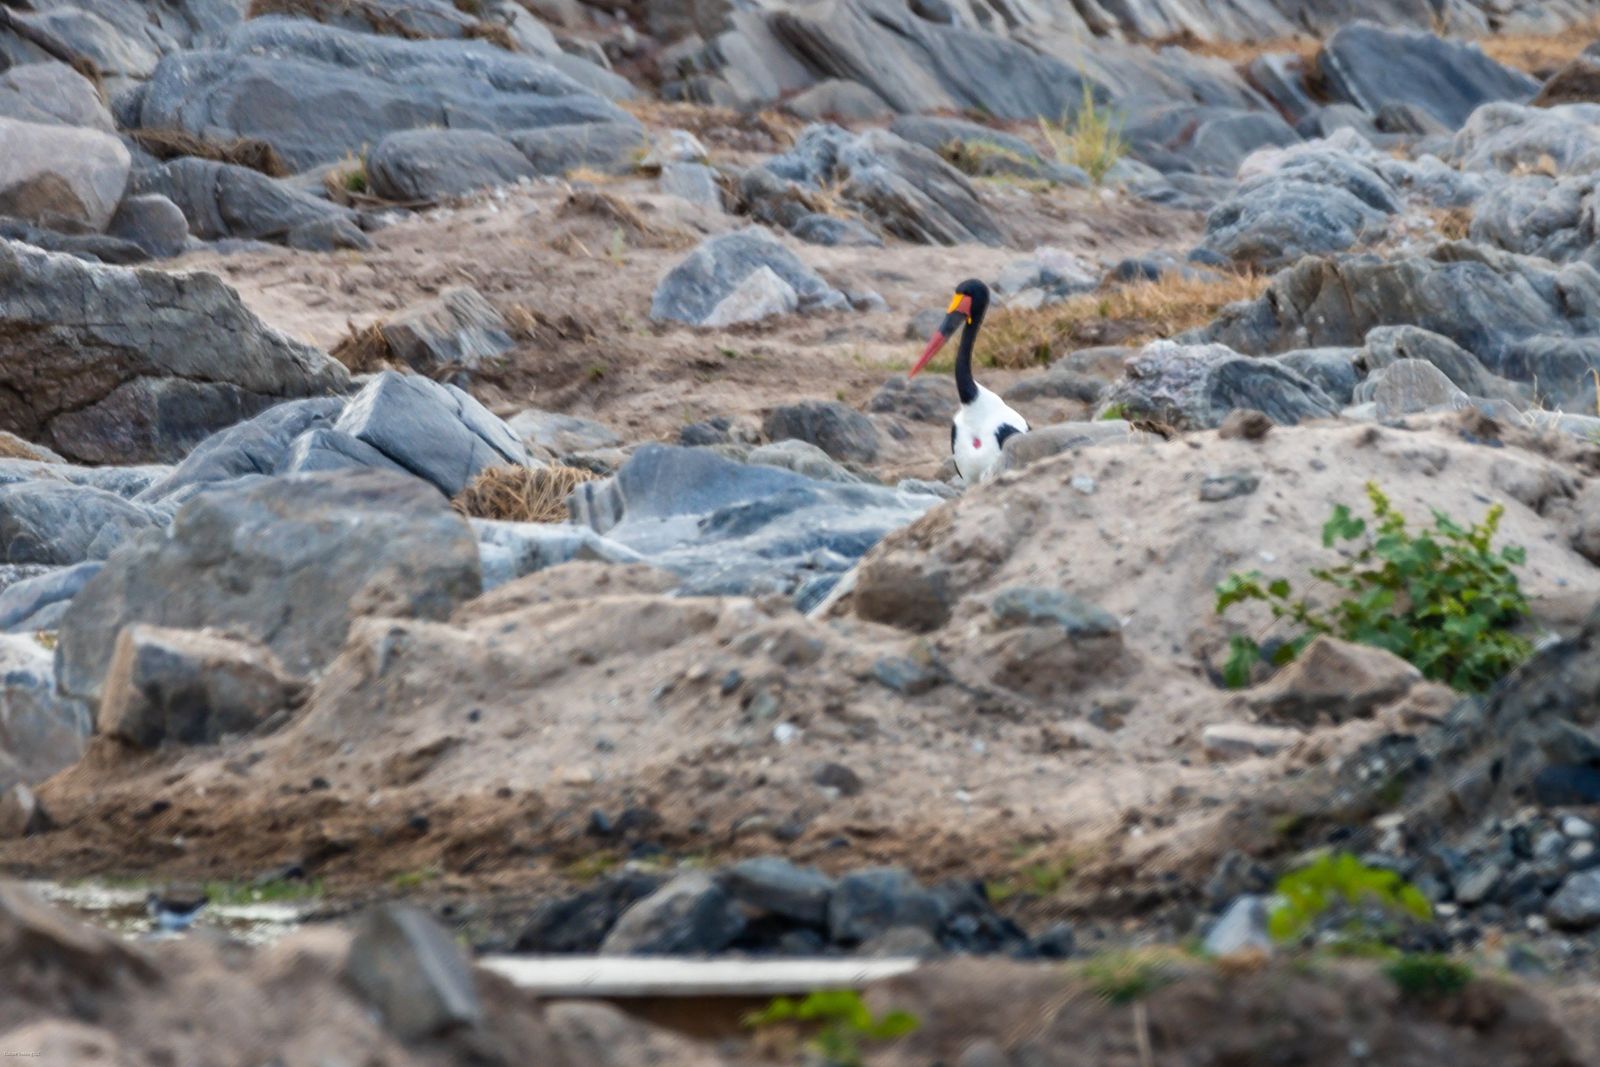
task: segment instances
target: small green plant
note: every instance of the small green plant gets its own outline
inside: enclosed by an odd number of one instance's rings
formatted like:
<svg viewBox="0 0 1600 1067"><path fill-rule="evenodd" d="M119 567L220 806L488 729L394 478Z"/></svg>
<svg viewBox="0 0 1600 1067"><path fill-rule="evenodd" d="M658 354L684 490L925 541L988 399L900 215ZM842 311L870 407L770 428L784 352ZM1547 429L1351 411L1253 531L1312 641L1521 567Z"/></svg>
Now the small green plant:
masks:
<svg viewBox="0 0 1600 1067"><path fill-rule="evenodd" d="M1127 409L1125 404L1121 402L1112 402L1105 409L1098 417L1101 421L1113 421L1126 419L1127 413Z"/></svg>
<svg viewBox="0 0 1600 1067"><path fill-rule="evenodd" d="M1106 953L1084 962L1080 971L1082 977L1096 995L1112 1004L1123 1005L1134 1003L1173 981L1175 977L1167 961L1148 953L1128 951Z"/></svg>
<svg viewBox="0 0 1600 1067"><path fill-rule="evenodd" d="M1513 568L1526 562L1522 546L1491 547L1505 508L1495 503L1481 522L1465 528L1443 512L1435 511L1432 531L1414 534L1375 483L1365 487L1375 517L1371 527L1341 503L1321 531L1324 547L1350 541L1360 542L1354 554L1338 565L1312 570L1312 576L1335 587L1343 596L1329 609L1319 609L1303 598L1294 598L1288 579L1266 580L1260 572L1235 573L1217 587L1217 614L1241 602L1267 602L1274 618L1295 624L1300 632L1277 648L1270 660L1277 666L1289 662L1319 634L1386 649L1416 666L1427 677L1470 693L1484 690L1531 655L1532 645L1512 629L1528 615L1530 608ZM1233 636L1223 674L1226 685L1236 689L1249 683L1252 666L1264 657L1255 637Z"/></svg>
<svg viewBox="0 0 1600 1067"><path fill-rule="evenodd" d="M562 872L567 878L581 882L591 882L599 880L614 871L621 863L620 858L612 852L602 851L586 855L567 864Z"/></svg>
<svg viewBox="0 0 1600 1067"><path fill-rule="evenodd" d="M359 167L345 172L343 176L343 184L346 191L350 193L359 195L366 194L368 190L368 181L364 167Z"/></svg>
<svg viewBox="0 0 1600 1067"><path fill-rule="evenodd" d="M1432 907L1421 891L1393 871L1369 866L1348 852L1329 853L1281 877L1274 891L1279 901L1268 916L1268 933L1280 943L1298 939L1330 910L1342 904L1352 908L1375 907L1390 916L1427 921L1432 918ZM1358 949L1379 943L1383 932L1358 912L1347 925L1339 941L1344 947Z"/></svg>
<svg viewBox="0 0 1600 1067"><path fill-rule="evenodd" d="M1468 965L1441 954L1416 953L1401 955L1385 966L1385 972L1405 997L1436 1000L1458 994L1470 984L1474 977L1473 971Z"/></svg>
<svg viewBox="0 0 1600 1067"><path fill-rule="evenodd" d="M606 376L608 372L608 368L603 364L596 364L590 365L587 370L587 374L590 380L596 382L603 380Z"/></svg>
<svg viewBox="0 0 1600 1067"><path fill-rule="evenodd" d="M879 1017L873 1015L858 992L851 990L826 990L812 992L799 1001L786 997L775 998L764 1010L746 1015L745 1026L756 1029L796 1024L810 1031L808 1046L832 1067L860 1067L865 1043L894 1040L914 1032L922 1025L915 1015L902 1011L890 1011Z"/></svg>
<svg viewBox="0 0 1600 1067"><path fill-rule="evenodd" d="M1095 101L1090 80L1083 78L1082 100L1076 112L1070 119L1056 124L1040 118L1041 132L1059 162L1079 167L1087 173L1095 184L1099 184L1110 170L1128 151L1119 126L1108 108L1103 108Z"/></svg>
<svg viewBox="0 0 1600 1067"><path fill-rule="evenodd" d="M429 867L397 873L390 878L390 887L402 892L417 889L441 876L441 872L436 868Z"/></svg>
<svg viewBox="0 0 1600 1067"><path fill-rule="evenodd" d="M1070 880L1078 865L1076 856L1069 854L1062 856L1049 858L1026 864L1013 875L987 885L986 891L991 903L1002 903L1021 893L1026 893L1041 898L1051 897L1064 887Z"/></svg>

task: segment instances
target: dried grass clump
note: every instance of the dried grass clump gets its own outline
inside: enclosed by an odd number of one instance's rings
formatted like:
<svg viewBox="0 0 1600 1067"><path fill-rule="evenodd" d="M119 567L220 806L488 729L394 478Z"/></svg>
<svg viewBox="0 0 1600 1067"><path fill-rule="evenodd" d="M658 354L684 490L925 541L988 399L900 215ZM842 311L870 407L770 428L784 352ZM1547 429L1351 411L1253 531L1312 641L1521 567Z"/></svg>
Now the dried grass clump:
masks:
<svg viewBox="0 0 1600 1067"><path fill-rule="evenodd" d="M1461 206L1435 209L1429 213L1439 234L1449 240L1465 240L1469 237L1473 214L1471 208Z"/></svg>
<svg viewBox="0 0 1600 1067"><path fill-rule="evenodd" d="M1128 283L1103 291L1071 297L1062 302L1033 310L1001 309L992 314L979 338L975 356L981 365L1018 369L1049 363L1065 346L1104 342L1101 332L1107 324L1118 324L1117 344L1138 345L1210 323L1227 304L1257 298L1270 282L1268 276L1255 274L1229 275L1221 278L1187 279L1171 273L1160 280Z"/></svg>
<svg viewBox="0 0 1600 1067"><path fill-rule="evenodd" d="M286 177L292 172L269 142L253 138L242 138L220 141L208 141L182 130L150 128L129 131L130 135L150 154L163 161L184 157L194 157L248 168L272 177Z"/></svg>
<svg viewBox="0 0 1600 1067"><path fill-rule="evenodd" d="M592 187L579 187L573 189L560 208L561 215L568 218L593 218L609 224L614 232L620 231L627 243L648 247L667 248L680 247L693 241L692 236L680 228L660 226L644 218L638 209L613 194Z"/></svg>
<svg viewBox="0 0 1600 1067"><path fill-rule="evenodd" d="M1319 40L1311 37L1299 36L1244 42L1238 41L1201 39L1190 30L1152 42L1152 47L1158 48L1170 46L1180 47L1196 55L1219 59L1236 66L1242 66L1265 54L1293 53L1310 62L1321 48Z"/></svg>
<svg viewBox="0 0 1600 1067"><path fill-rule="evenodd" d="M0 430L0 459L19 459L46 462L52 462L50 453L33 445L25 439L4 430Z"/></svg>
<svg viewBox="0 0 1600 1067"><path fill-rule="evenodd" d="M1083 83L1082 98L1076 114L1056 125L1041 117L1039 121L1040 131L1058 163L1081 168L1098 185L1115 163L1127 154L1128 146L1121 133L1121 124L1108 107L1101 107L1095 100L1090 83L1086 78Z"/></svg>
<svg viewBox="0 0 1600 1067"><path fill-rule="evenodd" d="M1505 65L1545 79L1576 58L1600 33L1600 17L1577 25L1559 34L1543 35L1517 34L1501 34L1481 38L1476 42L1489 57Z"/></svg>
<svg viewBox="0 0 1600 1067"><path fill-rule="evenodd" d="M384 335L381 323L375 323L359 329L351 323L347 323L347 335L331 349L330 355L343 364L352 372L358 374L375 372L393 365L393 353Z"/></svg>
<svg viewBox="0 0 1600 1067"><path fill-rule="evenodd" d="M519 522L558 523L568 519L566 499L578 485L595 479L599 476L585 469L563 466L533 468L518 466L505 466L485 469L454 498L452 504L456 511L468 517Z"/></svg>

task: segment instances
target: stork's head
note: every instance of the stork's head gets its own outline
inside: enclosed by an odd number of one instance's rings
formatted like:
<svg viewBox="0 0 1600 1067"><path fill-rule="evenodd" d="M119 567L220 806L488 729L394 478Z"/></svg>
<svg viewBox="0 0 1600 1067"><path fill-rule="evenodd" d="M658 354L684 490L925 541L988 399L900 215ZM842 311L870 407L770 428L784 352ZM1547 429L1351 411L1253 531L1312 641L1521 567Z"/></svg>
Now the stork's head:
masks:
<svg viewBox="0 0 1600 1067"><path fill-rule="evenodd" d="M967 326L974 326L981 322L989 301L989 289L983 282L976 279L968 279L957 286L940 328L933 336L919 359L908 374L908 378L913 377L923 369L957 329Z"/></svg>

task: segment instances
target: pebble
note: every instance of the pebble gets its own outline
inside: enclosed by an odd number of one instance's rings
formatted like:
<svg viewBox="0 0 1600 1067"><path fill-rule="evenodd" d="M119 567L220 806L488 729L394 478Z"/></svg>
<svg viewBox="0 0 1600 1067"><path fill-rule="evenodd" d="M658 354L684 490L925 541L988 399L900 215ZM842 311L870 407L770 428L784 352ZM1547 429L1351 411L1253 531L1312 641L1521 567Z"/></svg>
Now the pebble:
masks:
<svg viewBox="0 0 1600 1067"><path fill-rule="evenodd" d="M1096 490L1096 480L1086 475L1075 475L1070 479L1070 484L1073 489L1083 495L1092 495Z"/></svg>
<svg viewBox="0 0 1600 1067"><path fill-rule="evenodd" d="M1569 815L1562 819L1560 826L1561 833L1567 837L1578 840L1586 840L1595 836L1595 829L1593 825L1580 817Z"/></svg>

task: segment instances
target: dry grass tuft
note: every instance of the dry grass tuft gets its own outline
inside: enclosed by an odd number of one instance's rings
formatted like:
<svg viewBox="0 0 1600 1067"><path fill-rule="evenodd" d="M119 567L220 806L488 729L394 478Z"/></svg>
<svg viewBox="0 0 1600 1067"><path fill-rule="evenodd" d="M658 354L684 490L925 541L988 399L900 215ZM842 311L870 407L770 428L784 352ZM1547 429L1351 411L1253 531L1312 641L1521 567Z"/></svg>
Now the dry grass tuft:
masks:
<svg viewBox="0 0 1600 1067"><path fill-rule="evenodd" d="M128 132L147 152L163 161L188 156L245 167L273 177L286 177L291 171L270 143L259 139L243 138L221 141L208 141L181 130L171 129L139 129Z"/></svg>
<svg viewBox="0 0 1600 1067"><path fill-rule="evenodd" d="M272 15L304 18L325 23L344 15L354 15L365 20L375 33L407 39L428 39L429 35L415 29L381 5L367 0L251 0L246 12L246 19L252 19ZM482 19L482 5L456 3L456 9L478 21L464 27L464 36L470 39L481 39L508 51L516 51L515 41L506 25Z"/></svg>
<svg viewBox="0 0 1600 1067"><path fill-rule="evenodd" d="M1018 369L1047 364L1068 347L1108 343L1138 345L1210 323L1227 304L1257 298L1271 280L1263 274L1242 274L1213 279L1192 280L1170 275L1158 281L1141 281L1069 298L1063 302L1032 310L999 309L987 321L975 351L980 365Z"/></svg>
<svg viewBox="0 0 1600 1067"><path fill-rule="evenodd" d="M1575 58L1600 35L1600 17L1573 27L1559 34L1545 35L1509 34L1486 37L1476 41L1485 53L1498 62L1541 78L1547 78Z"/></svg>
<svg viewBox="0 0 1600 1067"><path fill-rule="evenodd" d="M1128 146L1122 136L1119 122L1108 109L1096 104L1089 81L1084 80L1081 104L1076 113L1058 125L1040 117L1039 123L1040 132L1059 163L1080 168L1098 185L1109 170L1126 154Z"/></svg>
<svg viewBox="0 0 1600 1067"><path fill-rule="evenodd" d="M383 333L381 323L374 323L358 330L352 323L347 323L347 336L339 341L330 351L330 355L346 366L353 373L367 373L379 371L393 364L393 353Z"/></svg>
<svg viewBox="0 0 1600 1067"><path fill-rule="evenodd" d="M646 219L637 208L617 196L597 188L577 187L572 190L560 208L560 215L569 218L588 218L600 220L612 227L614 237L619 232L627 243L644 247L667 248L682 247L693 241L692 235L680 228L661 226Z"/></svg>
<svg viewBox="0 0 1600 1067"><path fill-rule="evenodd" d="M1468 239L1474 212L1468 207L1449 207L1430 210L1429 214L1439 234L1449 240L1463 240Z"/></svg>
<svg viewBox="0 0 1600 1067"><path fill-rule="evenodd" d="M0 429L0 459L17 459L50 462L49 454L21 437Z"/></svg>
<svg viewBox="0 0 1600 1067"><path fill-rule="evenodd" d="M470 517L508 521L550 523L565 522L568 516L565 500L578 485L597 478L593 472L579 468L560 466L537 468L506 466L483 470L452 502L455 511Z"/></svg>
<svg viewBox="0 0 1600 1067"><path fill-rule="evenodd" d="M1197 55L1219 59L1236 66L1243 66L1265 54L1292 53L1309 62L1321 48L1318 39L1302 36L1246 42L1234 41L1213 41L1201 39L1190 31L1151 42L1152 47L1176 46Z"/></svg>

